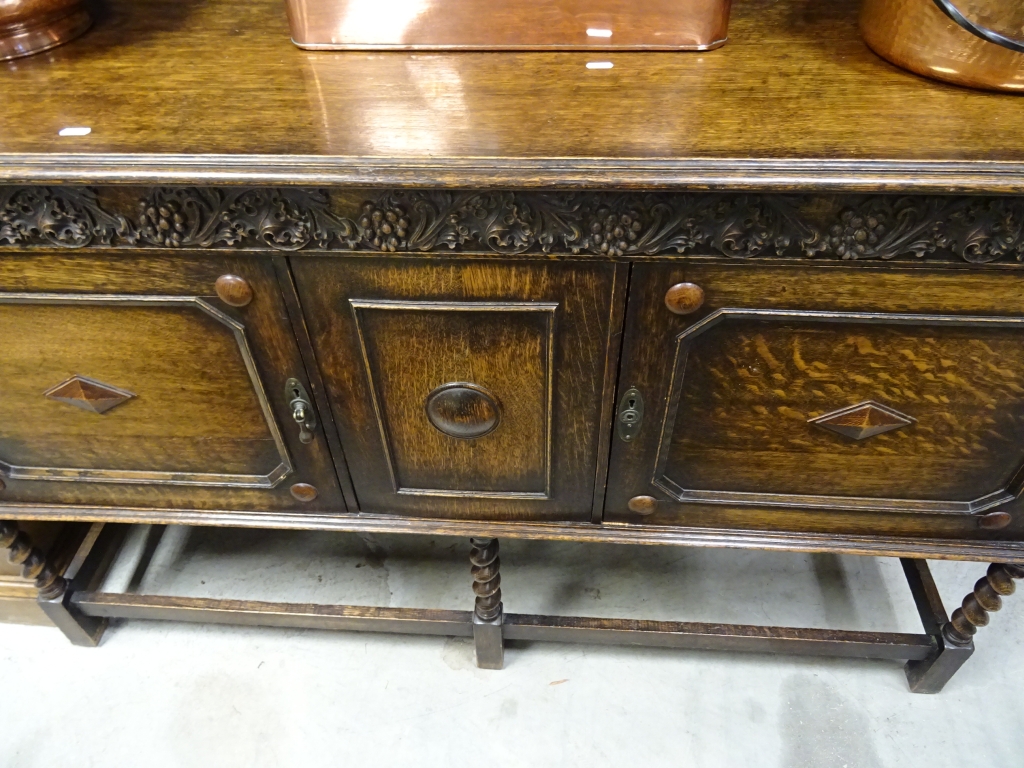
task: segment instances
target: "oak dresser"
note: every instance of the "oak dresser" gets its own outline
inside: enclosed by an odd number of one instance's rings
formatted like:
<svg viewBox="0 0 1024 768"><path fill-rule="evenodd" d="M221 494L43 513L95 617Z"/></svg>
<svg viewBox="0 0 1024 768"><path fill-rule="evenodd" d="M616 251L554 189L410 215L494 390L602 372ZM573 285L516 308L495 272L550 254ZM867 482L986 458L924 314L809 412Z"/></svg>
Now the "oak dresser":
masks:
<svg viewBox="0 0 1024 768"><path fill-rule="evenodd" d="M292 46L280 0L112 0L89 33L63 48L3 65L0 84L0 543L39 585L42 605L77 643L94 642L111 615L475 636L480 665L500 667L503 639L549 639L905 659L912 690L937 691L973 651L972 637L1024 572L1024 100L929 82L885 64L859 40L854 0L747 0L736 7L726 47L704 54L436 53L308 53ZM901 557L923 622L922 635L517 615L503 612L497 554L499 537L748 548ZM119 524L139 522L456 535L470 538L475 610L451 611L255 603L101 593L85 588L93 553L83 550L62 577L17 525L20 520L93 522L93 549ZM948 619L924 559L966 559L994 565Z"/></svg>

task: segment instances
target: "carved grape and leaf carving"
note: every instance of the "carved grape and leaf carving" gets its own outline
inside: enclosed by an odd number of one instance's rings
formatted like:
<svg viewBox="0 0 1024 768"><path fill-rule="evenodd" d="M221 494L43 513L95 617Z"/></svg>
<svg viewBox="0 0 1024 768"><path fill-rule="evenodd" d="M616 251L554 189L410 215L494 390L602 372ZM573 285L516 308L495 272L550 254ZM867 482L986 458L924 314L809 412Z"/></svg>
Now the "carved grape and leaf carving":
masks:
<svg viewBox="0 0 1024 768"><path fill-rule="evenodd" d="M329 197L325 192L298 190L249 189L225 193L217 189L160 188L151 191L145 199L139 202L136 223L137 239L144 244L167 247L255 247L264 246L283 251L299 250L311 245L324 249L343 243L351 249L356 244L354 223L334 215L329 209Z"/></svg>
<svg viewBox="0 0 1024 768"><path fill-rule="evenodd" d="M107 212L100 207L94 192L88 189L55 189L43 187L0 187L0 245L44 245L77 248L93 245L110 245L117 241L125 245L132 245L137 242L131 225L124 216Z"/></svg>
<svg viewBox="0 0 1024 768"><path fill-rule="evenodd" d="M840 198L734 194L468 191L420 190L382 191L353 208L348 195L294 188L152 188L144 191L132 210L107 211L94 190L81 188L0 187L0 246L252 248L294 251L305 249L407 253L442 251L484 251L512 255L530 252L626 257L678 254L719 255L732 258L798 257L855 260L886 260L900 258L958 258L974 263L1024 259L1024 197L947 197L849 196ZM111 196L110 208L124 207L123 196Z"/></svg>

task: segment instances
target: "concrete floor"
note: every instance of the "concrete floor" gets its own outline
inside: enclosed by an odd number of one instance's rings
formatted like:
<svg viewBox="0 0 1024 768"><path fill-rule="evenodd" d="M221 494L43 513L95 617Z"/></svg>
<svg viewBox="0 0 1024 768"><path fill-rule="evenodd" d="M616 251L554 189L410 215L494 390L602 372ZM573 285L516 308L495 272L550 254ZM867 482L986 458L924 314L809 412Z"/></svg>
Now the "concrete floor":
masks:
<svg viewBox="0 0 1024 768"><path fill-rule="evenodd" d="M1018 768L1024 764L1024 710L1020 696L1024 672L1024 594L1006 605L981 634L978 652L940 696L910 695L899 664L663 650L536 644L509 647L504 671L477 670L469 640L134 622L112 626L99 649L72 648L53 628L0 626L0 766L171 767L452 766L663 766L787 768L953 767ZM793 625L919 632L920 628L898 561L868 558L502 541L503 588L506 611ZM135 529L106 585L166 594L466 609L470 605L466 542L460 540L141 527ZM950 609L985 571L982 564L932 563Z"/></svg>

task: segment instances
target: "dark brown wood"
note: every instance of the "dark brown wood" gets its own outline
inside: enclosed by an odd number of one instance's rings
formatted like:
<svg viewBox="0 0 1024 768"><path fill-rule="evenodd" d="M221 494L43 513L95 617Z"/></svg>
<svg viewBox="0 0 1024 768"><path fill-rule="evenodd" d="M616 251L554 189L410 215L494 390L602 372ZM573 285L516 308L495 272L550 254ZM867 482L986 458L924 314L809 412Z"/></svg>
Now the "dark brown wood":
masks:
<svg viewBox="0 0 1024 768"><path fill-rule="evenodd" d="M345 507L349 510L359 509L340 440L334 424L318 364L314 354L304 316L303 316L293 278L287 260L281 256L274 256L272 260L290 321L309 380L310 388L322 426L322 433L328 444L344 500Z"/></svg>
<svg viewBox="0 0 1024 768"><path fill-rule="evenodd" d="M589 261L680 261L679 256L716 256L781 264L798 259L822 268L835 263L867 269L880 262L907 265L989 264L1020 268L1024 247L1024 197L807 195L666 192L535 192L520 190L373 189L322 190L288 187L138 187L0 186L1 246L14 248L159 250L167 248L162 229L138 209L160 209L185 220L174 247L215 251L253 250L274 253L361 253L470 258L492 253L522 259ZM604 234L609 217L630 222L628 237L611 253ZM384 237L382 227L393 227L387 217L396 219L399 226ZM624 289L627 274L616 275L616 290Z"/></svg>
<svg viewBox="0 0 1024 768"><path fill-rule="evenodd" d="M730 26L731 44L708 54L614 54L612 70L588 70L577 56L555 53L476 53L423 56L413 54L332 56L303 53L293 46L280 0L232 0L187 4L171 0L111 0L105 20L73 45L20 62L17 70L4 73L4 112L0 120L0 177L9 180L116 181L276 183L510 187L654 187L673 185L791 189L822 188L970 190L1019 193L1023 177L1024 131L1021 120L978 121L976 115L1018 110L1021 104L1010 97L969 91L923 80L889 65L865 47L856 25L860 0L774 2L758 0L736 4ZM94 129L86 138L57 137L70 116ZM459 83L456 91L423 92L425 82ZM230 62L231 88L224 88L226 62ZM586 122L587 131L565 129Z"/></svg>
<svg viewBox="0 0 1024 768"><path fill-rule="evenodd" d="M85 614L93 617L182 621L233 625L279 627L455 636L472 636L471 612L422 609L301 604L152 595L93 592L80 592L73 596L72 603Z"/></svg>
<svg viewBox="0 0 1024 768"><path fill-rule="evenodd" d="M1012 522L1013 518L1008 512L1002 511L998 511L978 516L978 523L981 528L987 530L1000 530L1006 527Z"/></svg>
<svg viewBox="0 0 1024 768"><path fill-rule="evenodd" d="M949 620L926 561L903 558L901 562L926 633L934 639L935 652L926 659L908 661L905 670L910 690L915 693L938 693L974 652L973 643L955 645L946 638L942 630Z"/></svg>
<svg viewBox="0 0 1024 768"><path fill-rule="evenodd" d="M588 520L592 517L595 478L608 392L606 347L613 308L614 265L541 264L513 261L393 259L295 259L293 269L362 511L457 518ZM466 381L492 401L494 429L469 441L432 422L428 401L442 386Z"/></svg>
<svg viewBox="0 0 1024 768"><path fill-rule="evenodd" d="M630 511L636 514L644 516L653 514L657 508L657 499L650 496L636 496L629 500L627 505Z"/></svg>
<svg viewBox="0 0 1024 768"><path fill-rule="evenodd" d="M751 0L736 12L734 44L702 56L608 54L609 70L560 54L307 55L290 46L280 0L112 1L102 25L76 43L7 71L0 127L0 204L0 390L0 512L4 519L127 521L460 535L482 539L475 556L485 559L496 536L1024 562L1024 373L1019 352L1024 323L1024 121L1011 119L1020 101L925 82L881 62L858 38L855 0ZM470 620L483 666L499 666L503 632L495 550L476 580L484 601ZM931 649L908 674L918 690L938 689L966 656L929 630ZM615 427L617 396L635 391L645 414L627 441ZM993 601L984 587L949 625L962 635ZM773 641L829 642L765 631ZM929 603L928 577L911 584ZM860 639L843 636L838 647L862 649Z"/></svg>
<svg viewBox="0 0 1024 768"><path fill-rule="evenodd" d="M692 283L685 282L672 285L665 294L665 306L673 313L679 315L689 315L700 309L704 302L705 296L703 289L699 286Z"/></svg>
<svg viewBox="0 0 1024 768"><path fill-rule="evenodd" d="M33 579L24 579L21 566L9 563L4 555L0 560L0 622L32 624L50 624L37 602L38 592ZM37 522L21 522L17 525L47 557L61 574L67 563L70 550L77 545L76 541L88 528L88 524Z"/></svg>
<svg viewBox="0 0 1024 768"><path fill-rule="evenodd" d="M1024 378L1014 361L1024 327L1024 310L1016 275L888 269L882 272L847 269L809 270L708 262L679 265L635 265L619 386L636 386L647 403L644 428L635 441L614 443L606 519L639 522L629 500L646 495L665 500L646 519L652 523L831 532L875 531L885 535L916 535L981 539L995 528L1018 537L1019 473L1024 462L1024 435L1017 431L1024 418L1024 399L1014 378ZM665 312L661 300L665 285L683 280L703 285L709 300L698 314L684 319Z"/></svg>
<svg viewBox="0 0 1024 768"><path fill-rule="evenodd" d="M215 284L215 288L219 298L227 304L233 307L246 307L253 299L253 290L251 286L245 279L231 274L218 277Z"/></svg>
<svg viewBox="0 0 1024 768"><path fill-rule="evenodd" d="M425 402L425 410L430 423L437 429L448 436L461 439L475 439L491 433L500 423L502 411L501 403L485 388L466 382L443 384L428 395Z"/></svg>
<svg viewBox="0 0 1024 768"><path fill-rule="evenodd" d="M78 565L73 562L63 575L59 566L31 541L28 535L12 521L0 520L0 550L5 550L10 563L20 566L23 578L32 581L37 592L37 603L49 619L76 645L93 646L97 644L105 626L105 622L99 622L82 614L68 605L69 583L77 575ZM89 552L103 526L98 523L83 540L78 551Z"/></svg>
<svg viewBox="0 0 1024 768"><path fill-rule="evenodd" d="M64 520L223 526L293 530L309 530L507 538L538 540L683 546L799 552L827 552L866 556L915 557L943 560L976 560L994 559L1024 564L1024 544L1003 539L969 540L957 537L955 532L945 538L925 535L923 530L912 536L878 535L871 533L872 519L854 518L859 533L799 531L768 531L700 526L607 523L600 525L585 523L547 523L508 521L466 521L424 518L406 518L396 515L322 513L297 511L273 512L234 510L87 507L15 504L2 507L9 518L21 520ZM852 520L837 512L836 516L851 524ZM737 514L745 510L732 506L731 511Z"/></svg>
<svg viewBox="0 0 1024 768"><path fill-rule="evenodd" d="M291 486L290 491L293 497L304 503L308 503L313 501L318 497L319 493L316 487L306 483L296 483Z"/></svg>
<svg viewBox="0 0 1024 768"><path fill-rule="evenodd" d="M928 635L718 624L568 617L532 616L507 614L504 629L505 639L631 645L686 649L730 651L903 660L908 659L923 659L934 653L934 641Z"/></svg>
<svg viewBox="0 0 1024 768"><path fill-rule="evenodd" d="M473 590L476 596L473 617L473 631L476 661L479 667L489 669L501 669L503 665L503 606L501 601L499 545L497 539L472 538L470 555Z"/></svg>
<svg viewBox="0 0 1024 768"><path fill-rule="evenodd" d="M123 538L124 527L95 522L81 538L71 558L63 572L66 588L62 594L51 597L40 595L37 599L38 604L47 617L65 636L72 644L83 647L94 647L98 645L108 625L107 619L87 616L71 604L71 598L75 591L93 586L104 575L114 556L116 548Z"/></svg>
<svg viewBox="0 0 1024 768"><path fill-rule="evenodd" d="M117 257L79 254L70 262L54 252L5 254L0 261L0 334L5 339L0 417L6 426L0 436L0 470L5 476L4 502L222 508L291 509L297 504L287 489L295 482L313 481L320 499L303 507L323 511L344 508L332 461L321 432L308 444L302 443L284 396L284 383L292 377L308 380L289 325L272 265L266 259L227 255L223 258ZM235 273L260 289L241 315L209 297L218 276Z"/></svg>
<svg viewBox="0 0 1024 768"><path fill-rule="evenodd" d="M33 581L40 597L44 599L51 599L62 595L66 587L66 581L47 559L44 553L34 545L29 537L12 521L0 520L0 549L5 550L9 561L21 567L23 578Z"/></svg>
<svg viewBox="0 0 1024 768"><path fill-rule="evenodd" d="M1002 606L1002 597L1012 595L1015 591L1014 579L1024 579L1024 568L1015 565L1003 564L991 564L988 569L986 576L976 583L973 591L963 601L962 605L955 610L949 622L943 628L943 635L955 645L966 646L970 644L974 635L979 627L988 626L990 613L1000 610Z"/></svg>

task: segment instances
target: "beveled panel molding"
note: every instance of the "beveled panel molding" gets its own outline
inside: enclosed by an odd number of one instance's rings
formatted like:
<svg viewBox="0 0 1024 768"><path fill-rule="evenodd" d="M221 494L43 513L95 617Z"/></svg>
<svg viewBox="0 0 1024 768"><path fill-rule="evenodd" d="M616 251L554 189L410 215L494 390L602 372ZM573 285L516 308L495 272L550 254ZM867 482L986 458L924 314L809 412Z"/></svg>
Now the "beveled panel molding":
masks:
<svg viewBox="0 0 1024 768"><path fill-rule="evenodd" d="M394 491L402 495L465 498L516 499L546 499L551 498L554 407L554 390L555 318L559 305L552 302L422 301L349 299L355 322L365 376L368 384L386 463ZM413 311L439 313L497 313L511 317L521 313L539 314L544 318L542 355L543 371L542 458L542 484L535 490L485 490L409 487L402 484L396 462L394 442L388 425L387 408L371 361L370 348L372 342L364 328L363 315L367 310L393 311ZM486 397L495 410L491 427L472 436L480 439L497 428L501 417L501 406L496 396L479 387L469 390L467 385L454 382L434 389L427 394L422 415L435 429L462 442L465 436L457 435L438 426L430 410L429 401L454 384Z"/></svg>
<svg viewBox="0 0 1024 768"><path fill-rule="evenodd" d="M168 306L197 309L228 328L237 344L249 378L279 456L279 462L268 474L234 474L62 467L24 466L0 457L0 473L12 480L33 480L238 488L274 488L294 471L293 464L256 367L244 325L201 298L193 296L153 295L27 293L0 293L0 304L20 304L90 306ZM137 395L76 376L44 394L51 397L66 385L79 380L132 397ZM85 409L98 413L103 413L94 407ZM118 401L104 410L110 410Z"/></svg>
<svg viewBox="0 0 1024 768"><path fill-rule="evenodd" d="M738 491L701 490L682 487L668 475L669 454L677 419L689 353L689 341L727 320L764 320L784 322L805 321L830 324L851 323L905 325L911 327L943 326L987 328L1013 328L1024 331L1024 317L971 316L737 308L721 308L697 321L677 335L674 361L666 399L667 406L661 426L652 485L677 502L711 503L894 512L907 513L981 515L1012 501L1024 492L1024 467L1018 469L1006 487L994 489L982 496L968 501L905 498L885 498L788 493L769 493ZM807 423L830 428L821 421L834 420L851 411L879 405L868 401L825 414ZM900 418L899 428L914 423L914 419L881 405L890 423Z"/></svg>
<svg viewBox="0 0 1024 768"><path fill-rule="evenodd" d="M292 188L236 188L157 187L131 190L0 186L0 247L238 248L289 251L312 249L320 251L550 253L637 258L676 254L714 255L735 258L811 258L827 260L938 259L980 263L1024 261L1024 197L918 196L875 195L809 196L738 194L466 191L416 190L335 192Z"/></svg>

